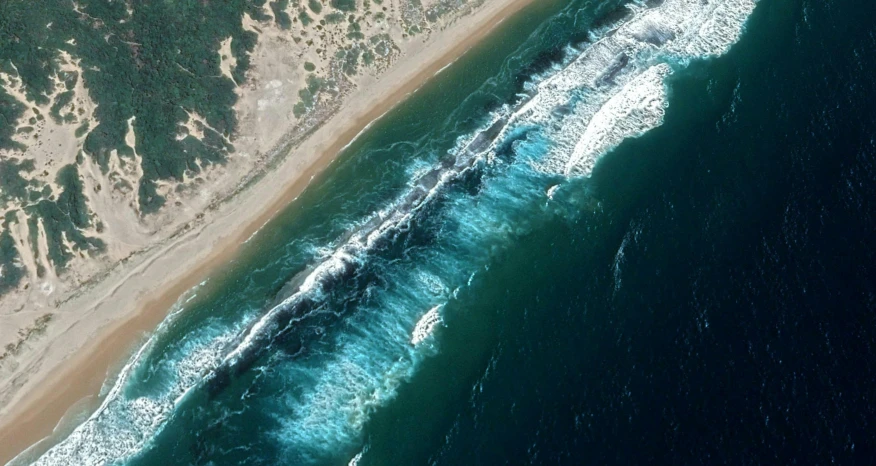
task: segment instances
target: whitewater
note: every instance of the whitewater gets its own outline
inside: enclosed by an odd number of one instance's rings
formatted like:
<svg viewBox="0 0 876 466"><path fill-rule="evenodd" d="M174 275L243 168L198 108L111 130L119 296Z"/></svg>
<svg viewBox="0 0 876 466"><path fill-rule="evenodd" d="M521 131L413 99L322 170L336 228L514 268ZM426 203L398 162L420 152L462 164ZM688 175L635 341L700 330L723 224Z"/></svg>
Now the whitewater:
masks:
<svg viewBox="0 0 876 466"><path fill-rule="evenodd" d="M667 79L694 60L723 55L740 37L746 20L756 6L756 0L669 0L632 3L624 19L591 35L589 42L567 46L564 58L546 71L532 77L516 100L491 112L480 129L458 140L453 150L425 166L409 167L412 179L393 201L347 227L348 232L329 244L315 247L311 264L292 277L268 310L247 313L231 325L219 319L208 320L152 362L157 337L153 336L132 357L108 390L100 408L33 464L47 465L124 463L144 453L195 393L219 394L256 370L264 379L297 386L273 406L279 426L275 439L299 462L316 462L328 452L357 445L362 428L373 413L393 397L401 384L415 375L419 362L440 350L440 335L450 303L478 274L490 272L484 266L500 249L511 247L526 230L539 227L537 219L522 225L514 214L552 202L569 182L588 177L601 157L628 138L639 136L661 124L669 102ZM308 347L296 348L283 358L276 356L304 322L330 322L336 329ZM149 372L149 387L135 386L135 374ZM407 247L412 236L428 236L426 246ZM159 335L180 316L175 311L154 334Z"/></svg>

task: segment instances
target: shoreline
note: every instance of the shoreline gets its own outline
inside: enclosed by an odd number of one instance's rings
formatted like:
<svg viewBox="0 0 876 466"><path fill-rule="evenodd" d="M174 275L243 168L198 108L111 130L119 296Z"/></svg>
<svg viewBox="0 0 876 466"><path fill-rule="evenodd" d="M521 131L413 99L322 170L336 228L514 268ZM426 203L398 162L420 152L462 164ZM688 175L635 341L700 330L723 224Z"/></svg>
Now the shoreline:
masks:
<svg viewBox="0 0 876 466"><path fill-rule="evenodd" d="M117 370L146 335L154 330L182 295L238 256L242 245L266 223L287 207L352 143L375 122L475 46L507 18L531 4L534 0L496 0L430 37L422 49L403 58L370 88L363 86L321 127L296 147L291 148L273 172L224 203L217 211L209 213L205 222L143 257L139 262L108 276L98 286L65 304L66 308L85 309L76 319L70 318L66 327L51 332L37 344L45 347L35 349L27 371L10 378L8 385L19 384L17 391L0 410L0 464L4 464L32 447L45 450L49 445L38 445L74 428L60 424L78 407L87 406L89 412L96 408L98 394L108 375Z"/></svg>

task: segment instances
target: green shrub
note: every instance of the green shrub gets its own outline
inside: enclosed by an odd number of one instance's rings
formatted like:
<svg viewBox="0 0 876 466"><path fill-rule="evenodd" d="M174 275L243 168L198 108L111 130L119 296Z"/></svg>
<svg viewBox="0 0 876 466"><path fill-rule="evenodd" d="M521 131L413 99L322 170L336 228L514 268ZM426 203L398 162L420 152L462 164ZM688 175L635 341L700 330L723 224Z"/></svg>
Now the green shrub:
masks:
<svg viewBox="0 0 876 466"><path fill-rule="evenodd" d="M290 16L284 11L288 6L290 0L277 0L279 1L274 1L269 4L274 15L275 21L281 29L290 29L292 22Z"/></svg>
<svg viewBox="0 0 876 466"><path fill-rule="evenodd" d="M24 200L27 195L27 188L34 183L27 180L21 176L21 172L30 172L34 170L35 166L33 160L27 159L20 162L17 158L11 158L6 160L0 160L0 186L3 186L0 190L0 207L4 203L16 199Z"/></svg>
<svg viewBox="0 0 876 466"><path fill-rule="evenodd" d="M17 287L24 275L24 270L16 265L19 260L19 254L14 240L9 229L9 221L5 221L0 229L0 296L13 288Z"/></svg>
<svg viewBox="0 0 876 466"><path fill-rule="evenodd" d="M79 138L86 134L89 128L89 122L85 121L81 126L77 128L74 134L76 138Z"/></svg>
<svg viewBox="0 0 876 466"><path fill-rule="evenodd" d="M337 12L327 14L324 18L324 20L329 24L336 24L341 22L344 20L345 16L344 14Z"/></svg>
<svg viewBox="0 0 876 466"><path fill-rule="evenodd" d="M59 113L60 109L67 105L72 101L75 96L74 91L65 91L60 94L56 97L55 102L52 106L50 110L50 114L56 122L61 122L62 118Z"/></svg>
<svg viewBox="0 0 876 466"><path fill-rule="evenodd" d="M330 3L333 8L343 11L356 11L356 0L330 0Z"/></svg>
<svg viewBox="0 0 876 466"><path fill-rule="evenodd" d="M0 148L23 150L24 146L11 138L14 134L16 121L19 119L26 109L26 107L13 97L6 93L4 89L0 86ZM0 45L4 39L0 37ZM36 124L35 120L30 124Z"/></svg>
<svg viewBox="0 0 876 466"><path fill-rule="evenodd" d="M361 40L365 38L364 34L361 32L361 28L358 22L352 22L348 27L347 38L355 40Z"/></svg>
<svg viewBox="0 0 876 466"><path fill-rule="evenodd" d="M302 26L307 26L313 22L313 19L307 14L306 10L302 9L299 12L299 13L298 17L302 24Z"/></svg>

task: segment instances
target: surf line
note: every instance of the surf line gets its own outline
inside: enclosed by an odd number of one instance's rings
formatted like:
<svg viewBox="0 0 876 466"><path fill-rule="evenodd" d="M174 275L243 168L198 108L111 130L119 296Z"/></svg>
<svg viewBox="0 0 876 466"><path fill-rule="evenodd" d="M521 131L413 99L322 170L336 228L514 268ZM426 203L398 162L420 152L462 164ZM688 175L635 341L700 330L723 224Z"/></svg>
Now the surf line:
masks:
<svg viewBox="0 0 876 466"><path fill-rule="evenodd" d="M236 375L246 370L269 348L272 340L290 324L306 315L333 288L360 270L369 253L407 225L448 186L463 176L491 163L495 157L496 147L511 131L523 125L540 126L552 137L556 151L540 168L554 174L567 177L586 176L595 159L625 138L654 127L641 118L636 108L659 108L650 106L631 108L625 102L638 105L636 88L656 82L648 77L648 69L664 80L665 62L670 59L681 61L724 53L738 38L745 19L754 8L755 0L728 0L724 2L692 3L682 0L666 0L658 6L632 9L632 16L589 46L556 73L535 79L517 102L493 113L488 124L442 162L416 179L411 188L388 207L377 212L358 229L340 239L340 246L313 266L293 277L289 288L296 291L252 324L231 336L221 336L213 340L209 349L192 357L199 370L181 377L180 383L186 385L172 403L139 398L124 406L130 410L131 432L115 446L130 453L161 429L177 404L195 387L207 383L220 390ZM70 437L51 449L36 463L49 464L86 453L76 446L87 437L99 435L98 417L106 414L122 394L115 386L105 401L105 408L80 426ZM114 458L113 453L93 451L95 458ZM632 99L617 98L618 105L606 105L618 95L626 95ZM583 96L574 106L570 96ZM663 117L656 110L649 115ZM99 445L92 445L91 449L103 450ZM665 97L657 101L665 106Z"/></svg>

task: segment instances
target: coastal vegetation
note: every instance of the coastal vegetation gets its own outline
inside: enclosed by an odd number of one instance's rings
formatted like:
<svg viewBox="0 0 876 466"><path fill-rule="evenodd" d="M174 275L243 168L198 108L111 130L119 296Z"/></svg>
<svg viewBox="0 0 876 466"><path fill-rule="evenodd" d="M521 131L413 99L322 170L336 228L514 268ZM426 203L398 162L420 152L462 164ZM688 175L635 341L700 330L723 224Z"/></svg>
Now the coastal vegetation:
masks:
<svg viewBox="0 0 876 466"><path fill-rule="evenodd" d="M33 324L23 329L19 330L18 334L18 338L15 342L6 344L0 356L0 368L6 359L19 353L26 342L32 339L40 336L45 333L46 328L53 318L53 314L49 313L41 316L34 320Z"/></svg>
<svg viewBox="0 0 876 466"><path fill-rule="evenodd" d="M50 115L58 121L66 118L58 112L70 102L78 75L61 73L58 54L65 52L78 58L90 96L97 103L95 117L99 123L87 133L83 150L106 170L113 150L120 156L133 156L133 148L126 144L127 120L133 116L143 170L140 186L139 207L143 213L154 212L164 204L164 198L156 193L156 181L162 179L182 179L183 172L200 162L215 163L225 159L224 146L202 141L179 141L176 137L180 125L187 121L187 112L198 112L215 132L228 139L238 124L232 107L236 99L233 87L243 81L249 64L248 55L257 39L254 33L243 30L240 19L244 12L261 10L264 0L240 0L211 4L209 8L196 1L142 3L131 9L124 2L90 1L73 2L58 0L43 2L40 8L29 8L26 2L14 0L0 3L0 70L21 80L28 99L38 105L51 104ZM23 114L23 105L14 105L5 91L0 91L0 116L0 147L17 148L10 139L16 119ZM233 38L231 51L236 61L231 80L221 74L218 51L220 41L229 36ZM55 93L55 80L64 81L67 91Z"/></svg>
<svg viewBox="0 0 876 466"><path fill-rule="evenodd" d="M236 153L235 142L240 123L235 108L261 33L271 27L290 38L304 54L295 66L304 71L291 112L306 132L336 111L338 100L356 88L356 78L366 72L376 75L388 68L399 55L399 40L425 31L445 13L479 5L483 0L438 0L426 7L418 0L391 3L378 0L257 0L146 2L99 0L45 0L37 9L23 0L0 1L0 229L0 294L18 286L30 266L37 277L46 276L48 266L60 275L75 257L89 258L105 250L104 223L92 210L90 195L104 189L130 198L135 214L143 218L159 213L168 203L169 193L191 192L184 184L211 166L223 165ZM98 172L104 179L87 187L82 176ZM54 131L74 141L72 148L50 134ZM33 156L34 150L49 156Z"/></svg>
<svg viewBox="0 0 876 466"><path fill-rule="evenodd" d="M84 252L101 252L106 246L101 239L84 234L83 230L90 227L92 223L83 193L83 186L75 165L69 165L62 168L58 173L56 183L62 189L56 200L43 199L27 208L27 212L34 221L41 221L46 237L49 259L56 269L63 270L76 251Z"/></svg>
<svg viewBox="0 0 876 466"><path fill-rule="evenodd" d="M1 294L18 285L24 274L24 270L20 263L20 257L14 241L9 230L9 219L3 219L2 223L4 227L0 231L0 294Z"/></svg>
<svg viewBox="0 0 876 466"><path fill-rule="evenodd" d="M150 2L132 6L126 2L50 0L35 8L23 0L0 1L0 148L4 154L0 160L0 206L18 205L27 219L32 253L39 257L38 239L41 227L45 237L49 262L61 272L76 253L104 250L104 242L85 231L93 225L77 166L69 164L59 169L54 180L41 180L34 174L35 164L27 155L28 145L16 140L16 134L30 133L46 112L56 124L76 122L75 89L81 78L96 106L93 122L83 121L75 131L75 138L85 137L81 150L107 173L113 157L125 158L130 164L136 151L125 140L132 120L142 174L138 184L138 210L143 214L155 213L166 201L156 190L158 180L182 180L186 170L198 171L203 164L223 163L234 147L230 141L237 125L234 88L244 81L257 35L242 28L241 17L245 12L261 18L264 0L238 0L205 5L198 1ZM0 293L16 285L21 278L19 256L10 230L14 217L8 209L0 236ZM192 112L201 116L206 124L203 138L177 137ZM235 60L230 79L220 71L219 43L231 36L231 52ZM62 69L65 56L74 57L81 73ZM16 127L32 106L34 115L26 126ZM53 197L49 182L56 181L57 197ZM10 92L16 83L21 95ZM41 276L46 271L40 264L37 271Z"/></svg>

